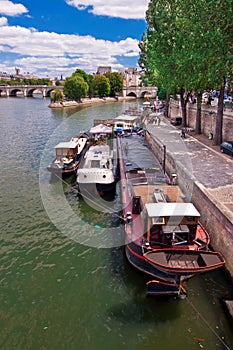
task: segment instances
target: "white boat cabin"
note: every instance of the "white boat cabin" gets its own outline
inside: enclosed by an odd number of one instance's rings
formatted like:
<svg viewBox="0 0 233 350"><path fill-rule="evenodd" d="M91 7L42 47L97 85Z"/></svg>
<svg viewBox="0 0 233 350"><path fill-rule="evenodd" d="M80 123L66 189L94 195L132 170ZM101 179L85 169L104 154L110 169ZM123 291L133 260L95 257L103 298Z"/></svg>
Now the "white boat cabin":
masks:
<svg viewBox="0 0 233 350"><path fill-rule="evenodd" d="M109 145L104 144L102 145L91 146L88 151L85 155L84 157L85 161L84 168L86 169L90 168L107 169L112 169L113 167L112 161L113 157L113 152L110 148Z"/></svg>
<svg viewBox="0 0 233 350"><path fill-rule="evenodd" d="M68 160L70 159L72 160L75 156L76 155L81 153L85 146L87 142L87 138L83 137L77 138L75 137L70 140L71 141L65 142L61 142L57 145L55 146L56 154L56 161L60 161L65 158Z"/></svg>
<svg viewBox="0 0 233 350"><path fill-rule="evenodd" d="M138 126L140 122L140 117L138 116L125 115L121 115L117 117L116 117L114 121L114 130L115 132L130 131L130 133L133 129L134 128Z"/></svg>
<svg viewBox="0 0 233 350"><path fill-rule="evenodd" d="M145 206L145 227L146 237L148 242L154 242L159 243L163 245L171 245L188 244L194 240L196 235L196 231L199 220L200 214L192 203L179 203L158 202L154 203L147 203Z"/></svg>

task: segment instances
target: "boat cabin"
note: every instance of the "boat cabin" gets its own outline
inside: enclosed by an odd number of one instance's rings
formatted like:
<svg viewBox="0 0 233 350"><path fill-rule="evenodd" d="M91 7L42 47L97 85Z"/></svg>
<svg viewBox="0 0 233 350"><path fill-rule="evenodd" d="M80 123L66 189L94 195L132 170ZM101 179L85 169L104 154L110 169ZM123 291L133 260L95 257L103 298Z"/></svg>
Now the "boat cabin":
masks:
<svg viewBox="0 0 233 350"><path fill-rule="evenodd" d="M121 115L117 117L116 116L114 123L114 132L119 133L127 131L132 132L134 128L135 128L139 125L140 121L140 117L138 116L125 115Z"/></svg>
<svg viewBox="0 0 233 350"><path fill-rule="evenodd" d="M72 138L70 141L66 142L62 142L55 146L56 154L56 160L58 161L62 160L62 158L66 157L68 160L68 158L72 158L78 153L78 149L81 145L82 141L80 139L76 138Z"/></svg>
<svg viewBox="0 0 233 350"><path fill-rule="evenodd" d="M87 169L89 168L108 169L112 169L113 167L112 161L113 159L113 152L107 144L103 144L105 145L100 145L92 146L90 147L88 152L86 153L84 157L85 161L85 166L83 166Z"/></svg>
<svg viewBox="0 0 233 350"><path fill-rule="evenodd" d="M162 202L162 197L160 201L153 203L147 203L145 206L145 226L146 238L148 242L152 245L167 246L171 246L188 245L192 243L196 236L197 225L198 225L200 214L197 210L192 203L172 203Z"/></svg>

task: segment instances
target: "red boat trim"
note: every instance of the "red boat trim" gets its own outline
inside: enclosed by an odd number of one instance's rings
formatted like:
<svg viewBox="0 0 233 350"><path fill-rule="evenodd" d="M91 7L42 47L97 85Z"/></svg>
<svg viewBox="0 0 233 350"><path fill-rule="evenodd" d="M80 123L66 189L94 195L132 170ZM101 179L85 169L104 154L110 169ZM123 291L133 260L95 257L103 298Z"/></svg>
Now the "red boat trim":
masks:
<svg viewBox="0 0 233 350"><path fill-rule="evenodd" d="M147 259L146 259L142 256L137 253L136 253L131 249L133 248L130 248L127 244L127 248L133 255L142 260L149 260Z"/></svg>
<svg viewBox="0 0 233 350"><path fill-rule="evenodd" d="M180 286L179 284L175 284L167 282L165 282L157 280L151 280L147 282L146 285L148 285L152 283L156 283L164 285L167 285L175 287L180 287Z"/></svg>

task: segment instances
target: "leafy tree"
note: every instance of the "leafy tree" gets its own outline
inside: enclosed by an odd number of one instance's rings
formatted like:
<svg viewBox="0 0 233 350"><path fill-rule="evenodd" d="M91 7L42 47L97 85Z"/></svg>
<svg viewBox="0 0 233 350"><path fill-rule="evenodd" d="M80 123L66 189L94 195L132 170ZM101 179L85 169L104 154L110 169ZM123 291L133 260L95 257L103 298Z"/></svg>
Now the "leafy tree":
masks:
<svg viewBox="0 0 233 350"><path fill-rule="evenodd" d="M233 58L231 32L232 34L232 10L226 11L226 8L232 9L232 0L227 0L225 4L218 1L214 3L210 0L198 0L194 2L189 0L163 1L165 0L150 0L146 16L147 24L147 30L140 44L142 51L140 57L140 64L144 64L151 77L155 78L158 85L162 85L171 93L175 94L179 93L182 107L183 124L185 127L186 121L186 107L189 95L192 91L196 91L198 101L196 131L200 132L201 95L203 90L218 87L223 91L225 83L224 80L227 74L232 74L232 62ZM221 137L221 122L223 111L223 95L220 94L218 110L216 121L215 142L219 144Z"/></svg>
<svg viewBox="0 0 233 350"><path fill-rule="evenodd" d="M121 76L118 72L111 72L113 73L108 72L104 74L109 80L110 84L110 96L117 96L123 89L123 80Z"/></svg>
<svg viewBox="0 0 233 350"><path fill-rule="evenodd" d="M51 102L60 102L64 100L64 96L62 91L60 89L56 89L54 93L52 94L51 98Z"/></svg>
<svg viewBox="0 0 233 350"><path fill-rule="evenodd" d="M88 74L84 71L80 69L76 69L76 71L71 75L74 76L79 76L83 78L84 80L88 85L89 86L88 91L88 96L91 98L93 94L92 87L93 75L89 74Z"/></svg>
<svg viewBox="0 0 233 350"><path fill-rule="evenodd" d="M166 98L166 89L164 87L160 86L159 85L157 95L160 101L161 100L165 100Z"/></svg>
<svg viewBox="0 0 233 350"><path fill-rule="evenodd" d="M108 78L104 75L95 75L93 78L92 86L94 95L101 97L108 96L109 96L110 92L110 83Z"/></svg>
<svg viewBox="0 0 233 350"><path fill-rule="evenodd" d="M67 98L76 100L80 101L82 99L80 98L86 97L88 89L88 85L84 80L83 78L77 75L73 75L75 76L68 77L65 79L64 88L64 93Z"/></svg>

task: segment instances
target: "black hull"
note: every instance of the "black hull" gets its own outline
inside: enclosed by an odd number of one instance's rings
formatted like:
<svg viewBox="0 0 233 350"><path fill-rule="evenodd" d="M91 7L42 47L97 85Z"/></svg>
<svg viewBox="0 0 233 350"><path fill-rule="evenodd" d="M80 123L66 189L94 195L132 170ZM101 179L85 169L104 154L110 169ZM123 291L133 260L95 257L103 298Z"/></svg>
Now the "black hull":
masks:
<svg viewBox="0 0 233 350"><path fill-rule="evenodd" d="M96 186L97 192L101 194L115 193L116 189L116 182L114 182L110 184L101 184L97 183Z"/></svg>
<svg viewBox="0 0 233 350"><path fill-rule="evenodd" d="M60 168L53 166L51 166L47 168L50 173L55 176L65 178L65 177L74 176L76 173L79 166L79 164L78 164L71 168L66 167L64 168Z"/></svg>
<svg viewBox="0 0 233 350"><path fill-rule="evenodd" d="M167 282L173 284L179 284L180 279L178 275L177 276L173 274L168 274L160 270L153 266L143 257L142 248L133 242L128 244L127 244L125 249L126 251L126 256L130 264L134 266L135 268L151 277L155 278L161 281Z"/></svg>
<svg viewBox="0 0 233 350"><path fill-rule="evenodd" d="M179 283L175 284L160 281L156 280L152 280L147 282L147 286L146 295L149 296L179 296L181 292L180 285Z"/></svg>
<svg viewBox="0 0 233 350"><path fill-rule="evenodd" d="M83 197L87 197L88 198L90 193L92 199L94 199L93 195L106 196L115 196L116 188L116 182L112 182L114 183L108 184L90 183L82 184L78 183L78 186L80 195L83 195Z"/></svg>

